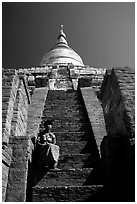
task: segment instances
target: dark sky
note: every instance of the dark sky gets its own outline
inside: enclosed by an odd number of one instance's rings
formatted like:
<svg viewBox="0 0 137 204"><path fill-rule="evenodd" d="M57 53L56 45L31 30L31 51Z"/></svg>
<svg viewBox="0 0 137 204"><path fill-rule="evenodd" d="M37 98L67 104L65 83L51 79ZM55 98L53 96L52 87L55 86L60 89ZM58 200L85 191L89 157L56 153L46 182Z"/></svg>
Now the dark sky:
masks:
<svg viewBox="0 0 137 204"><path fill-rule="evenodd" d="M39 65L42 58L54 45L58 36L60 28L60 24L64 24L64 32L66 33L69 46L79 54L83 60L85 65L88 65L96 67L104 67L109 68L119 66L129 66L133 68L135 67L135 18L134 3L130 2L68 2L44 2L40 3L32 2L25 2L21 3L17 2L3 2L2 7L2 64L4 68L15 68L37 66Z"/></svg>

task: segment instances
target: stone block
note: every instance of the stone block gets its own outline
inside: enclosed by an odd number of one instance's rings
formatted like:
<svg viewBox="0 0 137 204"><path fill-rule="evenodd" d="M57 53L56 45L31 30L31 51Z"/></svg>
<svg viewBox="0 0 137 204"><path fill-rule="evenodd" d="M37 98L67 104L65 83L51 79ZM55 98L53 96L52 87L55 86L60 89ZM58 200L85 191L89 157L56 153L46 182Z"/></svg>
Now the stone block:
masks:
<svg viewBox="0 0 137 204"><path fill-rule="evenodd" d="M33 189L33 202L84 202L99 201L97 202L104 200L103 193L102 194L103 186L95 185L93 186L61 186L57 188L58 187L46 187L42 188L36 187Z"/></svg>

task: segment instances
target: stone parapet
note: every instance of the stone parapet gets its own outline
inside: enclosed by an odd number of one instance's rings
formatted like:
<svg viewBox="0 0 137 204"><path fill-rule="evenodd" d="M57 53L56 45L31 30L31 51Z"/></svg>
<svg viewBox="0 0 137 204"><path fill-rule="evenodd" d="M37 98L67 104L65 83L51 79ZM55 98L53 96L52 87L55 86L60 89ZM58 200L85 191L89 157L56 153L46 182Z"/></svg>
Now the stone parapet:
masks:
<svg viewBox="0 0 137 204"><path fill-rule="evenodd" d="M96 142L99 152L100 154L100 146L104 136L106 136L107 133L106 132L105 122L103 112L103 110L100 103L95 94L92 87L87 87L85 88L80 88L81 92L85 105L87 112L92 128L93 132Z"/></svg>
<svg viewBox="0 0 137 204"><path fill-rule="evenodd" d="M42 88L35 88L34 92L33 93L31 101L32 101L31 105L29 107L28 112L28 116L27 131L27 135L29 138L33 138L35 141L35 139L37 136L39 130L39 126L41 122L42 118L43 110L44 110L44 106L46 98L48 92L48 88L44 87Z"/></svg>
<svg viewBox="0 0 137 204"><path fill-rule="evenodd" d="M97 94L101 85L104 75L106 71L106 68L98 68L86 66L75 66L71 64L65 63L67 64L55 64L57 65L48 64L44 66L35 67L19 69L18 72L21 74L26 74L28 77L29 75L28 80L29 84L36 84L36 87L47 87L48 85L48 79L50 79L57 81L55 80L60 79L61 81L60 76L63 77L63 70L65 71L67 68L69 72L69 79L73 81L76 80L78 80L81 87L87 87L92 86L96 94ZM76 89L75 85L74 88L75 89ZM61 76L60 74L61 72ZM33 81L32 79L33 77Z"/></svg>

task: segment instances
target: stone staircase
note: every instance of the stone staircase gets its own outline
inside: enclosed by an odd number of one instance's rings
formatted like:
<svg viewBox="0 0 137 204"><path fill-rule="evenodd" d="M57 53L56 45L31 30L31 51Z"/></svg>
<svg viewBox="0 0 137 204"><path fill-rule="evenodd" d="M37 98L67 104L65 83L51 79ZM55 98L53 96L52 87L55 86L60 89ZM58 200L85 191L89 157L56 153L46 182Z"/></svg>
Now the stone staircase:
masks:
<svg viewBox="0 0 137 204"><path fill-rule="evenodd" d="M80 91L68 90L65 91L61 90L54 90L48 92L43 114L43 119L52 119L54 124L52 131L55 133L57 139L57 143L60 147L60 154L58 166L59 169L46 171L42 169L35 169L30 179L33 184L31 190L28 201L39 202L74 202L103 201L104 197L103 192L103 188L101 176L101 172L99 156L97 149L96 143L94 139L92 129L90 125L86 111L81 95Z"/></svg>

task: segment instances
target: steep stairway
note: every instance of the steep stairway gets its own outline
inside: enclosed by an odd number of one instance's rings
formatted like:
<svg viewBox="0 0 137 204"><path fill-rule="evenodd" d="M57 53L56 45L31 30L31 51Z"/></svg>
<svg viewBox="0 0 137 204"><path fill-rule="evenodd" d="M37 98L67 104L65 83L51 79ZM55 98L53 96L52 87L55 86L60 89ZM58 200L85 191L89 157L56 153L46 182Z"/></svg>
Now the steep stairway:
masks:
<svg viewBox="0 0 137 204"><path fill-rule="evenodd" d="M57 143L60 147L60 154L58 166L59 169L55 170L54 169L47 171L40 169L35 170L32 178L33 182L32 195L31 201L36 202L78 202L99 201L103 201L103 187L102 183L99 157L96 144L93 135L92 129L90 125L84 104L81 96L80 91L75 91L70 89L65 91L63 90L57 90L49 91L47 97L45 104L43 115L43 119L45 120L49 119L53 120L53 128L52 132L56 135Z"/></svg>

